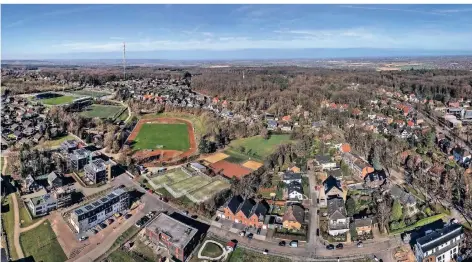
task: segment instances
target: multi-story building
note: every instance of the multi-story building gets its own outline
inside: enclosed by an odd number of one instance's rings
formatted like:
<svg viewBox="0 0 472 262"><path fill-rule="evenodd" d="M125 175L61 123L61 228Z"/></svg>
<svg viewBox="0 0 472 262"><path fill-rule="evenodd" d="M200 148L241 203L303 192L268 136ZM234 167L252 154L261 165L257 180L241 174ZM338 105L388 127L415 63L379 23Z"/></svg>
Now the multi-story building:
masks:
<svg viewBox="0 0 472 262"><path fill-rule="evenodd" d="M459 224L450 224L439 230L434 232L428 233L424 236L417 239L414 248L416 259L416 261L423 262L445 262L454 261L457 257L459 250L464 238L463 227Z"/></svg>
<svg viewBox="0 0 472 262"><path fill-rule="evenodd" d="M244 200L239 196L233 196L226 204L224 208L224 215L222 214L223 218L234 221L234 222L243 224L247 226L262 227L264 220L265 215L269 212L269 207L265 201L261 201L257 203L252 199L248 199Z"/></svg>
<svg viewBox="0 0 472 262"><path fill-rule="evenodd" d="M350 168L354 175L358 176L359 178L364 179L369 173L374 172L374 168L371 166L364 160L357 155L356 154L348 153L343 153L342 158L343 162L347 164Z"/></svg>
<svg viewBox="0 0 472 262"><path fill-rule="evenodd" d="M129 207L129 196L128 192L121 188L118 188L104 196L86 205L76 209L72 211L69 220L71 224L77 233L82 233L102 222L114 214L123 211Z"/></svg>
<svg viewBox="0 0 472 262"><path fill-rule="evenodd" d="M78 148L78 144L76 140L66 140L61 144L61 148L62 152L67 154L70 153L71 153Z"/></svg>
<svg viewBox="0 0 472 262"><path fill-rule="evenodd" d="M85 176L88 180L95 184L104 181L106 181L107 177L107 167L105 163L102 159L97 159L95 160L94 160L90 163L84 166Z"/></svg>
<svg viewBox="0 0 472 262"><path fill-rule="evenodd" d="M31 212L32 216L34 217L46 215L51 211L60 208L67 206L72 204L72 195L75 191L75 187L60 187L53 191L53 192L42 195L28 199L26 203Z"/></svg>
<svg viewBox="0 0 472 262"><path fill-rule="evenodd" d="M200 231L196 228L172 216L162 213L161 213L146 226L145 233L154 244L165 246L172 256L181 261L186 261L194 249L204 237L204 233Z"/></svg>
<svg viewBox="0 0 472 262"><path fill-rule="evenodd" d="M84 148L82 148L73 151L69 158L72 170L77 171L83 169L85 165L89 162L91 155L92 152Z"/></svg>
<svg viewBox="0 0 472 262"><path fill-rule="evenodd" d="M328 200L328 231L329 235L335 236L341 234L343 234L349 231L349 219L346 214L346 210L344 204L344 200L341 198L334 198Z"/></svg>

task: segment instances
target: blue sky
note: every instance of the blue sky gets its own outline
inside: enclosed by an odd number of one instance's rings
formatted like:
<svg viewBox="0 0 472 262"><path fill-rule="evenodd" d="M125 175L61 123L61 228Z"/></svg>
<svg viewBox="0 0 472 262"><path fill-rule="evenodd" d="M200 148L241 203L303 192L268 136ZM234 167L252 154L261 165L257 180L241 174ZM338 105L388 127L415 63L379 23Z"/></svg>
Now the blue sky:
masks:
<svg viewBox="0 0 472 262"><path fill-rule="evenodd" d="M261 51L275 57L285 49L303 56L303 50L322 49L342 50L346 48L420 50L427 52L467 53L472 51L472 5L1 5L1 43L3 59L89 58L121 58L122 41L126 41L128 56L132 58L165 58L184 59L190 55L200 54L209 58L215 53L220 57L244 53L247 59Z"/></svg>

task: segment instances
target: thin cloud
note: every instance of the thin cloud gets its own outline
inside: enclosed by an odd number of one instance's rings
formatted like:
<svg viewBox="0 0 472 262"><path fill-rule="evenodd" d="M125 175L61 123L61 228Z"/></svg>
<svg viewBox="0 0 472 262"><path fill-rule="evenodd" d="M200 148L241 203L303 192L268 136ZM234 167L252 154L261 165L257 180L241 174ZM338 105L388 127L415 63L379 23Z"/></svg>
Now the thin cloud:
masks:
<svg viewBox="0 0 472 262"><path fill-rule="evenodd" d="M108 39L113 40L124 40L124 38L122 37L111 37Z"/></svg>
<svg viewBox="0 0 472 262"><path fill-rule="evenodd" d="M443 9L435 10L435 12L442 13L457 13L468 12L472 12L472 8L464 8L462 9Z"/></svg>
<svg viewBox="0 0 472 262"><path fill-rule="evenodd" d="M90 6L86 7L81 7L70 9L66 9L58 10L40 14L41 15L34 16L30 16L27 18L20 19L18 20L5 25L5 28L10 28L22 25L29 22L33 22L41 18L45 17L49 17L60 16L74 13L87 11L92 9L96 9L105 8L104 6L98 7L100 6Z"/></svg>
<svg viewBox="0 0 472 262"><path fill-rule="evenodd" d="M408 9L390 8L378 7L368 6L358 5L354 6L350 5L342 5L338 7L345 8L357 9L374 10L381 10L390 11L401 12L418 13L432 15L445 16L449 15L447 14L438 12L434 12L418 10Z"/></svg>

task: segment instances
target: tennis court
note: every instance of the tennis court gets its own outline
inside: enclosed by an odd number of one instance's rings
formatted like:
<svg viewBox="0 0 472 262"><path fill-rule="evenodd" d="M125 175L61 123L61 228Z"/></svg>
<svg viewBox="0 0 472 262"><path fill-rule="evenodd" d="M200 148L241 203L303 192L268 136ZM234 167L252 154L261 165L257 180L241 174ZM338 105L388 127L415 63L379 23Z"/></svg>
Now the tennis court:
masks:
<svg viewBox="0 0 472 262"><path fill-rule="evenodd" d="M176 183L185 179L189 178L189 175L188 175L183 171L179 168L169 172L151 179L156 185L160 185L167 184L167 185L171 184Z"/></svg>
<svg viewBox="0 0 472 262"><path fill-rule="evenodd" d="M182 194L186 194L193 191L198 189L210 183L211 179L205 176L195 176L190 178L189 178L173 184L169 185L170 188L175 192Z"/></svg>
<svg viewBox="0 0 472 262"><path fill-rule="evenodd" d="M195 198L193 199L198 200L195 202L201 202L205 201L211 197L215 194L225 189L230 188L230 184L227 182L220 180L216 180L197 190L190 193L190 199Z"/></svg>

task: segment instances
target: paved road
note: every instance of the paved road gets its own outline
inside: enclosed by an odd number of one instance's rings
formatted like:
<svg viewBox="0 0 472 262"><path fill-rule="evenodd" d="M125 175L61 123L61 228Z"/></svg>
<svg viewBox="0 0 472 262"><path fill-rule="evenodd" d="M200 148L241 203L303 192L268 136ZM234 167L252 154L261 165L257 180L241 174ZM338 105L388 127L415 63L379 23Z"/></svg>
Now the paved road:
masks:
<svg viewBox="0 0 472 262"><path fill-rule="evenodd" d="M19 259L20 259L24 258L24 254L20 243L20 227L19 210L18 205L17 198L15 193L12 193L12 198L14 213L14 243L15 249Z"/></svg>

